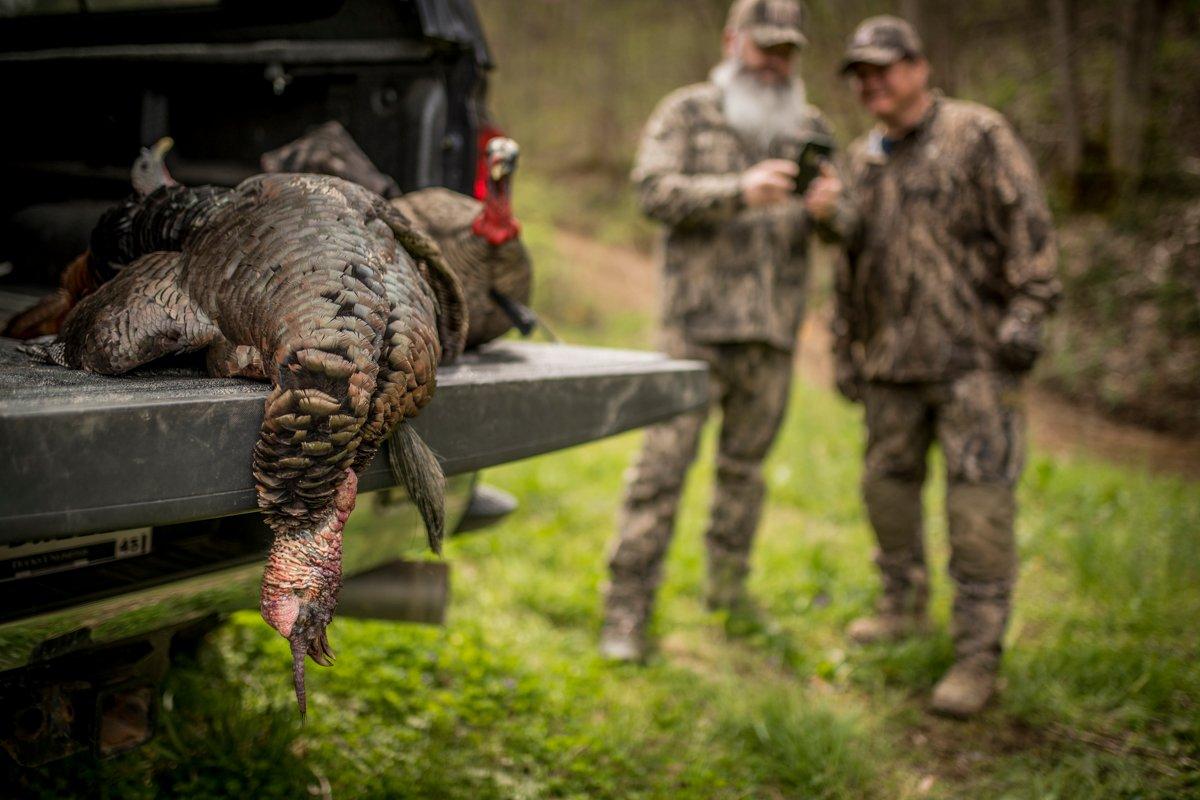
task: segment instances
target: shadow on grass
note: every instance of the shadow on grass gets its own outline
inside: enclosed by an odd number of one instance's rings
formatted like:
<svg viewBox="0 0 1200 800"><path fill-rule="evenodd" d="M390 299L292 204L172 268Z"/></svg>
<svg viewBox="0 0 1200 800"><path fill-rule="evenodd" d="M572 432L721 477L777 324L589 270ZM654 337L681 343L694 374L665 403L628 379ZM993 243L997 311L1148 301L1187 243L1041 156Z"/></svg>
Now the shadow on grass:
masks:
<svg viewBox="0 0 1200 800"><path fill-rule="evenodd" d="M230 677L224 659L208 648L198 661L180 661L168 675L156 737L147 746L106 761L84 753L37 769L10 768L3 797L65 800L69 798L127 798L134 800L164 797L250 797L270 800L308 796L310 786L320 786L320 779L305 763L300 742L301 726L294 703L264 703L252 697L247 685Z"/></svg>

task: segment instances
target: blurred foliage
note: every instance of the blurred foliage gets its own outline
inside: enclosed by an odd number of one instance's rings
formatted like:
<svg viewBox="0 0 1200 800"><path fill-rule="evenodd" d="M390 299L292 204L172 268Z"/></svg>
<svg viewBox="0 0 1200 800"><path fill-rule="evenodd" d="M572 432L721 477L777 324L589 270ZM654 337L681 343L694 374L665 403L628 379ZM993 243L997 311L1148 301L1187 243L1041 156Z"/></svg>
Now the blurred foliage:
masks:
<svg viewBox="0 0 1200 800"><path fill-rule="evenodd" d="M595 654L607 541L614 527L621 475L639 443L636 434L490 471L487 480L520 496L523 509L494 531L450 541L455 598L445 630L347 619L335 620L331 635L340 657L332 670L310 669L310 715L304 727L295 719L285 643L249 611L217 634L198 662L181 662L172 673L160 737L140 751L100 764L81 759L23 775L7 798L192 798L245 797L458 798L763 798L1184 797L1200 789L1200 669L1194 620L1200 612L1200 496L1195 485L1086 461L1058 461L1036 454L1021 489L1020 542L1023 568L1000 701L976 722L939 721L922 711L925 695L952 659L946 627L951 587L937 569L934 613L941 632L894 647L848 648L842 634L846 621L870 609L877 586L857 493L861 428L856 412L826 392L799 383L783 436L767 466L770 494L751 587L768 614L760 629L733 636L703 606L703 529L714 441L710 430L684 502L656 623L662 648L644 668L605 665ZM946 536L939 481L929 490L932 563L944 564ZM382 524L363 503L361 525Z"/></svg>
<svg viewBox="0 0 1200 800"><path fill-rule="evenodd" d="M1061 237L1064 298L1062 311L1051 327L1048 355L1036 373L1041 382L1076 400L1097 404L1115 415L1146 424L1192 434L1200 428L1200 200L1180 201L1143 195L1140 206L1131 206L1112 221L1094 215L1078 216L1062 227Z"/></svg>
<svg viewBox="0 0 1200 800"><path fill-rule="evenodd" d="M491 88L492 106L502 127L524 144L534 169L556 173L611 171L624 176L631 163L641 126L658 100L675 88L704 79L719 57L728 0L696 0L686 3L648 3L641 0L477 0L498 65ZM968 4L939 0L888 2L881 0L808 0L808 45L800 67L812 101L827 113L844 142L864 131L868 124L836 69L845 41L858 22L873 13L915 13L926 20L923 33L935 71L935 81L957 96L995 106L1012 120L1048 172L1061 163L1062 101L1055 77L1057 59L1046 2L1030 0L1015 3L990 0ZM1200 99L1200 0L1151 0L1166 8L1154 50L1145 172L1152 188L1195 189L1200 169ZM1119 27L1121 0L1072 3L1073 53L1080 76L1080 103L1085 150L1093 155L1085 170L1103 172L1111 118L1109 105L1115 57L1126 32ZM1085 177L1086 188L1102 190L1103 174Z"/></svg>

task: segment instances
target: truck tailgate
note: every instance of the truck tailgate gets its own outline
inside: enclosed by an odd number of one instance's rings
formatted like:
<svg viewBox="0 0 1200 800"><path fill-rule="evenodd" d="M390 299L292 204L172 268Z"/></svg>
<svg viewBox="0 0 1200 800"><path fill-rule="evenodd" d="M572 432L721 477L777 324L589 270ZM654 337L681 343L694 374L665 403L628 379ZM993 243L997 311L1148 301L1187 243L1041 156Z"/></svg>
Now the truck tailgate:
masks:
<svg viewBox="0 0 1200 800"><path fill-rule="evenodd" d="M181 522L255 510L256 506L249 459L261 422L267 385L238 379L211 379L190 365L144 369L128 376L104 377L32 362L12 340L0 339L0 542ZM452 476L582 443L655 422L703 405L707 399L707 375L701 363L673 360L656 353L504 341L492 344L439 371L437 397L413 423ZM394 485L383 452L361 478L360 490L368 491Z"/></svg>

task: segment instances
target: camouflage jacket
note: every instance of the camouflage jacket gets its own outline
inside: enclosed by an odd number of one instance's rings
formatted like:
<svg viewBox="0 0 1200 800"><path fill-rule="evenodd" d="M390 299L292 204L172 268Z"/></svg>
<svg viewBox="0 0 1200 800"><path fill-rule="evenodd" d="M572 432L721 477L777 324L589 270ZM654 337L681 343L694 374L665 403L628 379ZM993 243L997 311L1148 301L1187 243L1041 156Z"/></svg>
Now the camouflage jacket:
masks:
<svg viewBox="0 0 1200 800"><path fill-rule="evenodd" d="M742 202L739 180L743 170L766 158L786 155L744 140L725 122L720 89L711 83L700 83L677 90L660 103L645 128L632 176L643 213L666 226L662 252L662 323L665 331L701 343L761 341L791 351L803 312L807 267L808 218L799 199L766 209L747 209ZM814 108L810 119L814 131L828 136L825 122Z"/></svg>
<svg viewBox="0 0 1200 800"><path fill-rule="evenodd" d="M1056 277L1057 251L1052 219L1031 157L1001 114L976 104L938 97L924 119L885 156L881 134L875 130L850 146L842 174L847 191L832 223L817 227L823 238L841 240L847 255L836 276L835 352L864 379L894 382L942 381L974 369L998 369L997 331L1006 314L1018 307L1036 322L1053 310L1061 290Z"/></svg>

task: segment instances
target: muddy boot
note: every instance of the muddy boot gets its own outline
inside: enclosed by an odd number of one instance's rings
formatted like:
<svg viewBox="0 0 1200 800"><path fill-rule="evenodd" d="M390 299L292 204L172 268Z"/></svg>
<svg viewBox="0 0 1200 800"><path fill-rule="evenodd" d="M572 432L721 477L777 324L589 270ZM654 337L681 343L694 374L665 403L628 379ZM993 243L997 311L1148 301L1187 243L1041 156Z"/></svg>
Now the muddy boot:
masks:
<svg viewBox="0 0 1200 800"><path fill-rule="evenodd" d="M925 564L922 527L921 482L869 476L863 483L863 497L879 547L875 560L881 574L883 591L874 614L854 620L847 628L847 636L856 643L865 644L895 641L924 632L927 627L926 609L928 597L928 579Z"/></svg>
<svg viewBox="0 0 1200 800"><path fill-rule="evenodd" d="M715 555L710 548L708 567L708 579L705 600L708 611L728 611L733 612L754 606L746 591L745 584L748 569L744 560L732 557Z"/></svg>
<svg viewBox="0 0 1200 800"><path fill-rule="evenodd" d="M618 580L615 576L605 596L605 618L601 633L599 645L600 654L607 660L622 662L643 662L648 654L647 626L651 610L652 596L628 580Z"/></svg>
<svg viewBox="0 0 1200 800"><path fill-rule="evenodd" d="M931 698L931 711L941 715L966 720L982 711L994 694L996 687L996 667L986 659L975 658L957 661L936 685Z"/></svg>
<svg viewBox="0 0 1200 800"><path fill-rule="evenodd" d="M1009 581L960 583L954 602L952 628L956 657L956 662L935 687L931 701L931 708L935 713L958 718L968 718L980 712L994 694L1002 649L1002 641L1009 614L1011 585Z"/></svg>
<svg viewBox="0 0 1200 800"><path fill-rule="evenodd" d="M950 571L957 586L953 609L951 629L957 661L935 688L931 702L933 712L959 718L971 717L982 710L994 693L1016 572L1016 551L1013 530L1015 507L1012 488L1008 485L952 483L948 489L947 504L951 550Z"/></svg>
<svg viewBox="0 0 1200 800"><path fill-rule="evenodd" d="M919 561L911 554L903 554L897 558L890 558L880 554L875 558L883 579L884 591L878 602L875 614L853 620L847 628L847 637L859 645L893 642L926 632L928 628L926 610L928 595L928 580L923 560Z"/></svg>

